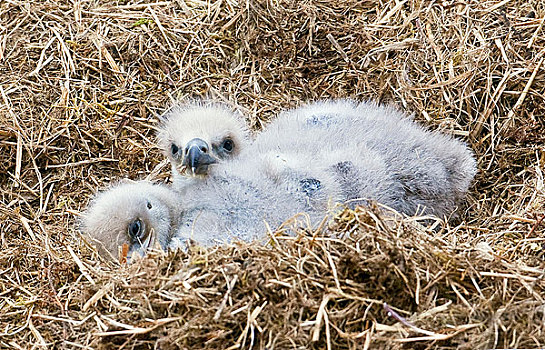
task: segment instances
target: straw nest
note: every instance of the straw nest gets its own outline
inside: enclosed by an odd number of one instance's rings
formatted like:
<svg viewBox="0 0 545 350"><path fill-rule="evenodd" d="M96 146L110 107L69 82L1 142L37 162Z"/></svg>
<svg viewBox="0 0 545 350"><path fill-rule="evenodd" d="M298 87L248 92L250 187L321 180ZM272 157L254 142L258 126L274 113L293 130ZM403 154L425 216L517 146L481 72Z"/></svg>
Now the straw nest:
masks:
<svg viewBox="0 0 545 350"><path fill-rule="evenodd" d="M239 349L362 349L545 348L545 329L543 133L545 108L545 5L539 0L441 1L359 1L349 0L297 1L144 1L50 0L35 2L12 0L0 2L0 242L0 346L8 348ZM153 142L157 117L174 99L206 94L241 107L249 117L248 124L256 131L279 110L307 100L329 97L352 97L396 104L427 125L466 140L477 153L480 170L459 223L382 216L373 208L343 211L317 231L297 229L294 235L285 234L297 217L287 222L285 229L271 234L269 245L246 244L165 254L158 252L128 267L111 265L99 259L76 230L77 216L97 189L120 177L166 179L168 170Z"/></svg>

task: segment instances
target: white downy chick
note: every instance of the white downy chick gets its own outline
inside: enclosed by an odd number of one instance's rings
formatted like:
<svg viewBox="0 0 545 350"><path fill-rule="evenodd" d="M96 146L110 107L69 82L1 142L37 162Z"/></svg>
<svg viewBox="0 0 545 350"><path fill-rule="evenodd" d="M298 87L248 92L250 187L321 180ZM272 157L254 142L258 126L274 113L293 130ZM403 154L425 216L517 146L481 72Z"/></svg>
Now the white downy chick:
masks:
<svg viewBox="0 0 545 350"><path fill-rule="evenodd" d="M262 237L266 231L265 221L273 229L297 213L306 212L315 223L324 216L329 203L336 201L364 204L369 200L377 201L406 214L429 213L441 216L448 215L456 209L457 202L465 195L476 172L475 161L471 151L461 142L449 136L426 130L395 109L370 103L359 103L348 100L338 100L313 103L284 113L274 121L235 159L218 165L208 178L190 187L184 195L181 223L170 247L180 247L189 238L206 245L238 239L247 241Z"/></svg>

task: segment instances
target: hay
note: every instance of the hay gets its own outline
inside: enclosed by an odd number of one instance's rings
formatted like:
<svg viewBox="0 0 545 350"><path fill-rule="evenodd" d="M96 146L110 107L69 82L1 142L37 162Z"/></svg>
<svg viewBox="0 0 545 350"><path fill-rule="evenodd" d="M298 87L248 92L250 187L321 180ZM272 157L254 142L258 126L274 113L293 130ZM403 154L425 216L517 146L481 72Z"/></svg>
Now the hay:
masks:
<svg viewBox="0 0 545 350"><path fill-rule="evenodd" d="M68 349L120 347L130 349L227 348L388 348L545 348L543 204L545 200L543 177L543 134L545 106L544 28L545 6L541 1L434 2L430 1L267 1L246 2L162 1L154 2L44 1L31 3L13 0L0 3L0 243L0 346L7 348L55 347ZM428 228L408 219L386 220L371 210L345 211L326 231L298 233L295 239L278 234L267 248L251 244L172 254L157 253L129 267L115 267L99 260L80 237L73 221L94 191L119 177L165 179L169 172L153 143L155 119L174 99L206 93L244 108L254 129L259 129L275 112L305 100L327 97L371 98L401 106L426 125L466 138L477 154L481 169L459 226L437 223Z"/></svg>

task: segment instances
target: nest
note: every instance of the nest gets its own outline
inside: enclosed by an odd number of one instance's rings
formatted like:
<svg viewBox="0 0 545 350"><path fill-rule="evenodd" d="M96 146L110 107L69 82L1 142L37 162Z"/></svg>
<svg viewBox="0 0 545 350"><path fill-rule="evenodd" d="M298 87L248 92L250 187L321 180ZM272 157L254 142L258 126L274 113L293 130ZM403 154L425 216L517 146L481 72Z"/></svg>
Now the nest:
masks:
<svg viewBox="0 0 545 350"><path fill-rule="evenodd" d="M53 347L67 349L185 349L196 348L233 349L403 349L545 348L545 324L543 135L545 107L545 6L542 1L352 1L217 1L103 2L92 0L26 2L15 0L0 3L0 245L0 348ZM428 127L463 138L476 152L480 170L458 223L381 214L375 208L346 209L318 230L291 227L292 235L270 231L268 245L251 243L167 253L155 252L131 266L115 266L101 260L77 231L77 217L96 190L121 177L167 180L169 170L154 143L156 119L174 100L202 95L222 100L245 110L251 129L258 130L280 110L308 100L335 97L370 99L398 105Z"/></svg>

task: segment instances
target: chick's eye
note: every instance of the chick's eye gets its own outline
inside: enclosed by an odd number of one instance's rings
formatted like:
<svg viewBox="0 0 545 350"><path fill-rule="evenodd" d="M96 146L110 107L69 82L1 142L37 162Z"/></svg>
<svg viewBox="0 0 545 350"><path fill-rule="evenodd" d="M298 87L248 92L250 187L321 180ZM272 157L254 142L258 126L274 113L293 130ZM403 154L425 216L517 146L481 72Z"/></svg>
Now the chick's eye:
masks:
<svg viewBox="0 0 545 350"><path fill-rule="evenodd" d="M147 202L147 207L148 209L152 209L152 204L149 202Z"/></svg>
<svg viewBox="0 0 545 350"><path fill-rule="evenodd" d="M171 151L172 155L176 155L178 153L179 149L179 147L173 143L172 145L171 143Z"/></svg>
<svg viewBox="0 0 545 350"><path fill-rule="evenodd" d="M129 236L133 239L137 239L138 238L142 235L143 227L142 221L139 219L137 219L133 221L128 225L128 232Z"/></svg>
<svg viewBox="0 0 545 350"><path fill-rule="evenodd" d="M223 143L222 146L225 151L230 152L233 150L234 146L234 142L230 139L226 139Z"/></svg>

